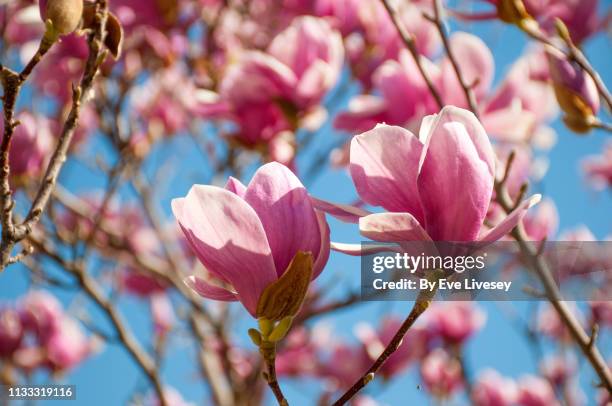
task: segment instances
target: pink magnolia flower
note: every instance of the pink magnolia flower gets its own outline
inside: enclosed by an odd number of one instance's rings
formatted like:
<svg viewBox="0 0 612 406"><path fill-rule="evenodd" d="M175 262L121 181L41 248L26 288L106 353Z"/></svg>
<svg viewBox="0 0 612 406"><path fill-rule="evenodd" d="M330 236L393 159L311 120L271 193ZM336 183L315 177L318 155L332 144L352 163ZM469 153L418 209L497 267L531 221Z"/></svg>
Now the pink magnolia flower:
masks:
<svg viewBox="0 0 612 406"><path fill-rule="evenodd" d="M225 189L211 186L194 185L185 198L173 199L172 210L188 241L200 261L211 275L225 284L228 288L213 285L198 277L190 278L191 286L202 296L217 300L229 301L240 300L253 317L257 317L257 304L264 289L283 275L298 252L311 253L313 260L313 279L319 275L327 261L329 254L329 230L323 213L315 210L307 192L297 177L283 165L276 163L269 163L258 169L248 187L231 177Z"/></svg>
<svg viewBox="0 0 612 406"><path fill-rule="evenodd" d="M38 7L34 4L29 4L19 1L14 4L4 4L0 13L0 18L6 21L5 36L8 45L21 45L26 44L41 37L45 29L44 25L41 21Z"/></svg>
<svg viewBox="0 0 612 406"><path fill-rule="evenodd" d="M593 301L589 302L593 322L598 323L603 326L612 326L612 301L602 300L598 301Z"/></svg>
<svg viewBox="0 0 612 406"><path fill-rule="evenodd" d="M540 241L546 238L554 237L559 223L559 216L555 205L553 201L549 199L544 199L535 210L527 214L523 220L524 229L529 238L535 241Z"/></svg>
<svg viewBox="0 0 612 406"><path fill-rule="evenodd" d="M482 372L478 377L473 387L471 398L476 406L510 406L516 404L517 392L517 385L512 379L501 376L497 371L489 369Z"/></svg>
<svg viewBox="0 0 612 406"><path fill-rule="evenodd" d="M150 304L155 333L159 335L163 335L170 331L175 323L175 315L173 306L168 295L164 293L160 293L150 296Z"/></svg>
<svg viewBox="0 0 612 406"><path fill-rule="evenodd" d="M356 214L354 209L327 204L326 209L332 214L344 213L348 219L359 222L360 231L363 236L380 242L405 241L470 241L493 242L506 235L523 217L528 208L539 201L539 195L534 196L521 203L519 207L494 228L483 234L480 233L492 197L495 168L495 157L488 137L482 126L471 112L448 105L438 115L426 117L423 121L418 138L403 128L383 125L353 138L351 143L350 172L359 195L364 202L374 206L382 206L388 212L371 214L361 210ZM361 255L361 246L344 245L340 251L350 254Z"/></svg>
<svg viewBox="0 0 612 406"><path fill-rule="evenodd" d="M21 344L24 333L24 328L21 322L18 312L10 308L0 308L0 357L6 357L11 355Z"/></svg>
<svg viewBox="0 0 612 406"><path fill-rule="evenodd" d="M380 369L378 373L385 379L389 379L404 371L412 362L423 357L426 353L429 333L424 327L413 327L408 331L397 350L390 356ZM368 324L361 324L357 326L356 333L362 344L370 365L381 355L384 349L390 342L402 323L402 320L394 317L388 317L383 319L377 331Z"/></svg>
<svg viewBox="0 0 612 406"><path fill-rule="evenodd" d="M526 14L537 21L540 28L549 33L555 33L555 20L558 18L562 20L568 28L574 41L581 42L598 31L606 27L607 23L607 18L599 18L598 13L598 0L588 0L584 1L574 0L549 0L545 1L535 0L523 0L520 2L524 5ZM511 7L515 7L510 0L484 0L497 8L497 12L491 12L487 11L480 13L473 14L455 13L458 17L470 20L479 20L497 18L501 18L505 21L509 19L513 20L508 22L516 22L503 10Z"/></svg>
<svg viewBox="0 0 612 406"><path fill-rule="evenodd" d="M474 84L474 91L483 126L489 134L501 140L515 143L530 140L542 144L550 141L546 140L548 132L542 128L543 121L553 118L556 109L554 95L548 83L548 67L542 53L532 52L521 58L512 68L507 76L496 89L492 90L491 86L494 76L494 61L492 53L483 41L476 36L462 32L456 32L449 39L465 81ZM339 114L334 123L336 128L351 131L367 131L379 122L406 127L415 131L423 115L436 113L438 107L412 58L406 50L402 50L396 60L388 60L372 74L372 84L378 95L360 95L351 100L348 111ZM445 103L464 108L469 106L450 60L446 57L435 63L422 56L421 61Z"/></svg>
<svg viewBox="0 0 612 406"><path fill-rule="evenodd" d="M517 401L520 406L558 406L559 404L557 400L553 389L547 381L540 377L531 375L527 375L520 378L518 382L518 397Z"/></svg>
<svg viewBox="0 0 612 406"><path fill-rule="evenodd" d="M63 316L63 311L62 306L56 298L46 291L32 291L22 298L18 306L22 322L25 328L32 331L44 341L48 338L50 332L54 331L60 323Z"/></svg>
<svg viewBox="0 0 612 406"><path fill-rule="evenodd" d="M607 187L612 187L612 141L606 144L601 155L597 156L590 156L584 160L582 168L586 175L593 183L596 188L604 190Z"/></svg>
<svg viewBox="0 0 612 406"><path fill-rule="evenodd" d="M67 316L63 316L53 330L48 338L44 343L46 347L47 357L47 361L51 369L56 370L67 370L72 368L80 363L91 354L94 342L87 338L75 320Z"/></svg>
<svg viewBox="0 0 612 406"><path fill-rule="evenodd" d="M11 140L11 145L9 153L9 161L12 179L13 182L19 184L22 179L28 179L32 177L38 177L45 168L45 164L50 156L54 145L54 140L50 130L49 121L45 118L41 116L35 116L27 112L22 112L15 117L21 123L15 130ZM4 126L0 123L0 130L3 131Z"/></svg>
<svg viewBox="0 0 612 406"><path fill-rule="evenodd" d="M309 113L309 109L314 108L337 81L343 62L343 49L340 34L334 30L323 20L312 17L301 17L294 20L290 26L276 36L268 48L267 53L256 51L243 52L238 55L238 62L229 67L220 85L218 100L203 101L197 109L201 116L216 118L229 118L239 126L238 139L251 147L259 142L268 142L284 130L294 130L298 119ZM249 81L243 81L244 77L248 77Z"/></svg>
<svg viewBox="0 0 612 406"><path fill-rule="evenodd" d="M599 94L594 81L587 73L574 62L569 61L565 56L555 49L548 48L547 53L550 71L550 75L557 99L558 103L565 114L565 122L578 132L580 127L576 128L572 126L572 123L584 123L588 125L590 119L598 113L600 105Z"/></svg>
<svg viewBox="0 0 612 406"><path fill-rule="evenodd" d="M572 339L569 331L565 325L560 319L558 314L551 304L547 304L539 313L537 317L537 329L541 332L549 337L565 343L571 342ZM566 302L570 310L578 319L582 324L582 315L574 302Z"/></svg>
<svg viewBox="0 0 612 406"><path fill-rule="evenodd" d="M268 53L286 66L290 68L296 79L295 87L291 98L299 107L308 107L318 103L331 87L337 82L343 62L344 51L340 34L336 31L330 28L329 24L323 20L315 17L306 16L295 19L290 26L274 38L268 49Z"/></svg>
<svg viewBox="0 0 612 406"><path fill-rule="evenodd" d="M348 26L340 26L346 37L347 55L354 75L362 82L366 88L370 88L372 75L386 60L397 59L404 47L403 42L392 22L386 9L381 3L374 0L366 0L357 2L344 2L345 8L340 4L335 4L332 8L328 6L325 14L331 14L333 18L343 20L348 13L355 13L357 18L353 31L347 32ZM414 38L417 49L422 55L432 55L438 50L440 42L439 36L434 26L424 18L423 13L432 13L431 2L426 1L400 2L392 2L391 6L396 9L402 23Z"/></svg>
<svg viewBox="0 0 612 406"><path fill-rule="evenodd" d="M572 357L565 357L558 355L550 356L546 358L541 362L540 367L541 374L554 386L561 387L570 381L576 371L576 360Z"/></svg>
<svg viewBox="0 0 612 406"><path fill-rule="evenodd" d="M440 336L447 342L455 344L460 344L470 337L484 325L486 318L486 314L471 302L445 302L435 304L427 313L428 327L434 335Z"/></svg>
<svg viewBox="0 0 612 406"><path fill-rule="evenodd" d="M364 353L363 348L344 342L339 342L332 345L330 354L328 359L324 360L319 367L319 375L326 378L334 389L338 389L348 387L354 383L356 379L363 375L371 365L371 359Z"/></svg>
<svg viewBox="0 0 612 406"><path fill-rule="evenodd" d="M444 349L438 348L428 354L423 361L420 370L422 380L425 386L435 397L444 399L450 397L457 391L463 387L463 382L461 366L458 360L452 357Z"/></svg>
<svg viewBox="0 0 612 406"><path fill-rule="evenodd" d="M317 373L319 366L317 360L317 347L309 333L304 327L293 328L285 340L282 348L277 355L276 362L277 373L281 376L289 376L293 377L313 375Z"/></svg>

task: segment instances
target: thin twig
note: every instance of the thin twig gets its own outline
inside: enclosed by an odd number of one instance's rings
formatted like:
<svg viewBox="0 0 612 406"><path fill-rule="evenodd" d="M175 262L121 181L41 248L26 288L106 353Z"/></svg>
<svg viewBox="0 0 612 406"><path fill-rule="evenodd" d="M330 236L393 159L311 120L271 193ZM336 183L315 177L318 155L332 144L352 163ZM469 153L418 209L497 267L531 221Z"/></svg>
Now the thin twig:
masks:
<svg viewBox="0 0 612 406"><path fill-rule="evenodd" d="M404 337L408 331L416 321L425 311L429 306L436 290L423 290L419 295L411 311L382 353L375 361L369 369L331 406L340 406L345 404L349 401L373 379L375 375L387 360L400 346Z"/></svg>
<svg viewBox="0 0 612 406"><path fill-rule="evenodd" d="M434 0L433 9L434 7L434 17L425 17L435 25L438 31L449 60L456 74L457 79L465 95L466 101L472 112L478 117L478 110L476 97L471 84L468 84L463 77L459 64L451 48L442 18L442 7L441 0Z"/></svg>
<svg viewBox="0 0 612 406"><path fill-rule="evenodd" d="M114 306L104 295L102 290L94 279L86 273L82 267L80 262L69 262L65 260L54 250L49 247L46 243L30 237L35 247L59 265L66 271L76 277L79 285L83 290L96 304L106 315L111 322L121 344L128 352L153 385L162 406L167 406L168 404L165 398L163 385L157 371L155 363L151 356L144 351L132 333L124 322L121 316Z"/></svg>
<svg viewBox="0 0 612 406"><path fill-rule="evenodd" d="M421 62L421 56L418 51L415 40L413 35L406 30L397 11L393 9L388 0L382 0L382 2L389 15L401 38L414 60L420 73L424 80L432 96L435 100L439 108L443 108L444 104L442 98L436 88Z"/></svg>

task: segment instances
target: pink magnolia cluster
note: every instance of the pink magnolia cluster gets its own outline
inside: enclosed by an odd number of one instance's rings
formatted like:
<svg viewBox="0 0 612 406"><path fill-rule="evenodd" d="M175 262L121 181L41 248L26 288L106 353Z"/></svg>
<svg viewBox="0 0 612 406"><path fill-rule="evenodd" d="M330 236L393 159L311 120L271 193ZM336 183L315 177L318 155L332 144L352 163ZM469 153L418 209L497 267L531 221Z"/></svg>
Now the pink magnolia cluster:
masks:
<svg viewBox="0 0 612 406"><path fill-rule="evenodd" d="M30 374L41 367L56 373L66 372L76 367L92 354L96 347L96 340L85 335L77 320L67 314L55 297L45 291L31 291L14 305L1 305L0 310L0 358L5 362L26 374Z"/></svg>

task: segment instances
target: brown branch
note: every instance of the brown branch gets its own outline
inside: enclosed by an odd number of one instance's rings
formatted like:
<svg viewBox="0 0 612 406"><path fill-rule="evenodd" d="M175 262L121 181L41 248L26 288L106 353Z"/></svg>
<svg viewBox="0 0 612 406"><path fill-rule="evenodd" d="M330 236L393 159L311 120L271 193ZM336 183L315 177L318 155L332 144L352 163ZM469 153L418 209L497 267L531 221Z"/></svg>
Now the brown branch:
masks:
<svg viewBox="0 0 612 406"><path fill-rule="evenodd" d="M10 142L14 129L17 124L14 120L14 107L20 88L34 68L51 46L47 39L43 38L36 54L19 75L2 66L2 79L4 90L4 105L5 127L4 135L0 149L0 188L2 227L2 242L0 246L0 272L5 269L8 264L16 262L11 256L14 245L26 238L40 219L51 195L60 172L66 159L68 150L78 123L80 108L92 86L97 73L106 56L103 46L107 13L107 0L98 0L94 28L88 39L89 55L82 78L79 85L73 89L72 107L61 133L55 150L48 165L42 182L23 223L15 226L12 216L12 211L14 204L9 182L9 156Z"/></svg>
<svg viewBox="0 0 612 406"><path fill-rule="evenodd" d="M602 384L608 391L612 391L612 374L602 355L589 336L563 300L550 270L547 262L542 255L538 255L538 248L533 245L525 234L524 229L520 225L513 230L511 234L519 245L520 250L528 265L533 269L543 285L547 298L554 308L563 324L567 327L572 337L583 353L601 380ZM514 209L515 204L506 189L504 183L496 182L496 189L497 201L507 214Z"/></svg>
<svg viewBox="0 0 612 406"><path fill-rule="evenodd" d="M153 385L162 406L167 406L168 404L165 398L163 385L157 371L155 363L152 357L143 350L131 331L124 322L120 314L109 300L105 296L102 290L94 279L88 275L82 266L82 262L68 262L46 243L30 236L30 241L35 245L37 249L43 253L59 265L66 271L75 276L79 285L83 290L96 304L106 315L111 322L121 344L128 352Z"/></svg>
<svg viewBox="0 0 612 406"><path fill-rule="evenodd" d="M463 77L459 64L451 48L447 34L442 19L442 7L441 0L434 0L433 9L434 7L434 17L426 16L426 18L434 24L438 31L448 58L456 74L459 83L465 95L466 101L471 111L478 117L478 110L476 97L471 84L468 84Z"/></svg>
<svg viewBox="0 0 612 406"><path fill-rule="evenodd" d="M388 0L381 0L401 38L416 64L420 73L424 80L432 96L435 100L439 108L443 108L444 104L440 95L421 62L421 57L418 51L415 41L414 36L406 30L397 11L393 9Z"/></svg>
<svg viewBox="0 0 612 406"><path fill-rule="evenodd" d="M288 402L285 397L278 382L276 371L275 362L275 355L276 351L275 347L275 343L267 343L270 347L265 345L266 343L262 343L260 350L267 370L264 374L264 378L265 378L277 401L279 406L288 406Z"/></svg>
<svg viewBox="0 0 612 406"><path fill-rule="evenodd" d="M411 311L382 353L375 361L369 369L341 396L338 400L334 402L332 406L340 406L345 404L349 401L372 380L377 372L387 360L400 346L404 337L408 331L416 321L425 311L429 306L436 290L426 290L421 291Z"/></svg>

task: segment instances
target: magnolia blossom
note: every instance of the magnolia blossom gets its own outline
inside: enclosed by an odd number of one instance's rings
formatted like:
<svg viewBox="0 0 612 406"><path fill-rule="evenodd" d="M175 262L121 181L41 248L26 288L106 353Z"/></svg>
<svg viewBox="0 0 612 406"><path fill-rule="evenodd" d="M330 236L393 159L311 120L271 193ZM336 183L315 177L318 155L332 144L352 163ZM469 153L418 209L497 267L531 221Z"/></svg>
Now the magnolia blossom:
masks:
<svg viewBox="0 0 612 406"><path fill-rule="evenodd" d="M312 17L301 17L294 20L290 26L276 36L269 46L267 53L256 51L244 52L238 55L238 62L229 67L220 85L219 98L210 102L203 102L199 108L200 114L207 117L229 118L237 123L239 130L237 134L239 140L248 145L253 145L260 141L267 142L283 131L293 129L298 112L307 112L311 107L316 107L323 97L337 81L342 66L344 54L340 34L334 30L323 20Z"/></svg>
<svg viewBox="0 0 612 406"><path fill-rule="evenodd" d="M602 154L597 156L591 156L584 160L582 166L583 170L588 178L592 181L595 187L602 190L608 187L612 187L612 142L608 142L604 148Z"/></svg>
<svg viewBox="0 0 612 406"><path fill-rule="evenodd" d="M535 241L540 241L546 238L554 237L559 223L559 216L555 205L553 201L549 199L544 199L535 210L527 214L523 220L523 224L525 231L529 238Z"/></svg>
<svg viewBox="0 0 612 406"><path fill-rule="evenodd" d="M27 112L22 112L15 118L21 123L16 127L11 140L11 145L9 153L9 161L12 179L14 183L20 184L22 180L32 177L37 177L45 170L45 165L51 154L54 144L53 136L51 133L50 124L47 119L41 116L35 116ZM0 123L0 130L3 132L4 125Z"/></svg>
<svg viewBox="0 0 612 406"><path fill-rule="evenodd" d="M9 356L20 346L24 333L24 329L19 316L18 312L10 308L0 308L0 357L5 357Z"/></svg>
<svg viewBox="0 0 612 406"><path fill-rule="evenodd" d="M414 361L421 358L426 354L428 341L430 333L426 328L415 326L408 331L397 350L390 356L380 369L378 373L387 380L402 372ZM378 329L364 323L357 326L356 333L362 343L365 354L367 354L366 361L366 365L371 365L382 353L384 349L390 342L402 323L401 319L394 317L386 317L381 323Z"/></svg>
<svg viewBox="0 0 612 406"><path fill-rule="evenodd" d="M571 357L565 357L558 355L555 356L549 356L542 361L540 365L540 370L543 376L554 386L561 387L569 382L576 370L576 360Z"/></svg>
<svg viewBox="0 0 612 406"><path fill-rule="evenodd" d="M348 220L357 221L362 235L376 241L386 242L409 241L470 241L493 242L504 236L519 222L529 207L538 202L540 197L536 195L522 202L519 207L492 229L481 234L482 227L492 197L495 169L495 158L487 133L471 112L447 105L438 115L428 116L424 119L418 137L400 127L381 125L372 130L357 136L351 141L350 166L351 176L361 199L370 205L383 207L388 212L373 214L344 206L327 204L322 206L332 214ZM361 254L361 246L342 245L335 247L349 254Z"/></svg>
<svg viewBox="0 0 612 406"><path fill-rule="evenodd" d="M425 386L435 397L442 398L447 398L451 396L457 391L463 387L463 382L461 366L458 360L450 356L445 350L439 348L434 350L426 356L422 363L420 372L422 380Z"/></svg>
<svg viewBox="0 0 612 406"><path fill-rule="evenodd" d="M586 39L599 30L605 28L608 19L598 17L598 0L551 0L543 2L538 0L521 0L517 2L513 0L483 0L497 7L493 13L487 11L475 14L454 13L461 18L472 20L478 20L494 18L499 18L505 22L518 24L526 20L535 19L539 27L549 33L555 33L555 20L560 19L568 28L574 41L578 43Z"/></svg>
<svg viewBox="0 0 612 406"><path fill-rule="evenodd" d="M573 131L583 132L589 129L591 118L597 114L600 106L599 95L596 85L592 78L575 62L569 61L565 56L555 49L548 47L547 52L552 82L558 102L565 115L564 120Z"/></svg>
<svg viewBox="0 0 612 406"><path fill-rule="evenodd" d="M553 389L547 381L540 377L531 375L527 375L520 378L518 382L518 399L517 403L522 406L558 406L559 404L557 400Z"/></svg>
<svg viewBox="0 0 612 406"><path fill-rule="evenodd" d="M473 387L471 397L476 406L510 406L516 404L517 394L517 385L512 379L503 377L495 370L488 369L482 372L478 377Z"/></svg>
<svg viewBox="0 0 612 406"><path fill-rule="evenodd" d="M47 368L53 371L65 371L73 368L89 356L95 348L97 342L86 336L76 320L65 313L61 305L56 298L44 291L31 291L12 308L7 306L0 311L0 357L8 357L14 365L22 368L28 372L36 368Z"/></svg>
<svg viewBox="0 0 612 406"><path fill-rule="evenodd" d="M483 41L476 36L462 32L456 32L448 39L466 83L474 83L473 91L481 114L482 124L489 134L499 139L515 143L533 139L542 143L548 132L543 129L542 124L553 117L556 110L554 95L548 83L548 73L546 61L541 52L531 52L520 58L513 66L508 74L496 89L491 88L494 75L494 61L492 53ZM407 50L402 50L396 60L388 60L372 74L373 87L377 90L377 95L360 95L351 100L348 111L339 114L334 123L336 128L351 131L365 131L373 128L376 123L382 122L406 127L411 130L416 129L423 115L436 113L438 106L412 57ZM445 103L464 108L469 106L450 59L446 57L435 63L422 56L421 62Z"/></svg>
<svg viewBox="0 0 612 406"><path fill-rule="evenodd" d="M459 344L464 342L484 325L487 316L480 309L470 302L446 302L435 304L426 314L428 328L433 334L442 338L447 342Z"/></svg>
<svg viewBox="0 0 612 406"><path fill-rule="evenodd" d="M211 186L194 185L185 198L173 199L172 210L191 247L207 270L220 284L212 284L196 276L189 278L190 285L202 296L217 300L229 301L240 300L253 317L258 317L257 309L260 298L265 289L284 275L299 252L310 254L312 258L312 279L316 278L323 269L329 255L329 230L323 213L315 210L307 192L297 177L283 165L276 163L269 163L258 169L248 187L231 177L225 189Z"/></svg>

